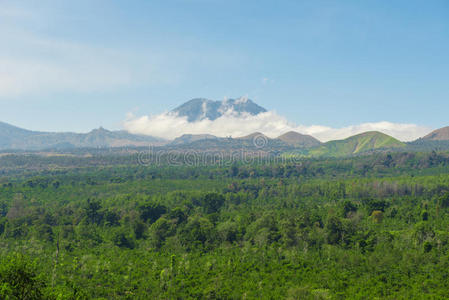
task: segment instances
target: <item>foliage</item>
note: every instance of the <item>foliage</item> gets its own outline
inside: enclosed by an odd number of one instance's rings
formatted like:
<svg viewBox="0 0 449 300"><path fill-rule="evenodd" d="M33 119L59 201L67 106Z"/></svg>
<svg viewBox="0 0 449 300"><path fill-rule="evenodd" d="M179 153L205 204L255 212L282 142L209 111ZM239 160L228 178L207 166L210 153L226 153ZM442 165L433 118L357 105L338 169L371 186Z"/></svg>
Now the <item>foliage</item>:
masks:
<svg viewBox="0 0 449 300"><path fill-rule="evenodd" d="M58 171L40 170L27 173L22 171L0 178L0 299L200 299L204 298L233 299L363 299L372 298L403 299L444 299L449 286L446 276L449 259L449 159L445 153L388 153L354 158L305 160L297 163L274 163L265 165L236 163L230 166L181 166L137 167L122 157L96 158L106 164L101 168L69 168ZM110 163L116 159L123 164Z"/></svg>

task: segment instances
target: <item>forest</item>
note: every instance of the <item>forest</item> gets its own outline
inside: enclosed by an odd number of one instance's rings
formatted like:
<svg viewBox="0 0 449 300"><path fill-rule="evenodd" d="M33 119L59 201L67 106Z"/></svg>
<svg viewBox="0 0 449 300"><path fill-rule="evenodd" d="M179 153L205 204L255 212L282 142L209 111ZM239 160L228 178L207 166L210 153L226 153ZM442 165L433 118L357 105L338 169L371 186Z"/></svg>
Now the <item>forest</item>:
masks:
<svg viewBox="0 0 449 300"><path fill-rule="evenodd" d="M236 160L231 164L140 164L137 155L103 155L84 157L46 157L35 155L12 154L0 156L0 299L446 299L449 288L449 152L422 152L375 153L362 156L251 163Z"/></svg>

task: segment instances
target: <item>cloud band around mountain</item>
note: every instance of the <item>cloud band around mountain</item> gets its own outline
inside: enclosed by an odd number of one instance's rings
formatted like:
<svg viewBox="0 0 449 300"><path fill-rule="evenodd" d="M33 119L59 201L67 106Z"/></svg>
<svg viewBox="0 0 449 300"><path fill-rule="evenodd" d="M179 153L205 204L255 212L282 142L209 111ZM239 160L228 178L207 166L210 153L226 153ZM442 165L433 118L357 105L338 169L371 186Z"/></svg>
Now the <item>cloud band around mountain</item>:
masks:
<svg viewBox="0 0 449 300"><path fill-rule="evenodd" d="M152 116L143 116L139 117L129 114L127 118L124 122L124 128L131 133L147 135L168 139L173 139L184 134L210 134L221 137L241 137L256 132L261 132L270 137L274 138L289 131L296 131L302 134L306 134L311 135L323 142L347 138L353 135L368 131L379 131L392 136L402 141L412 141L429 133L432 129L427 127L411 124L390 123L386 121L370 123L366 123L339 128L333 128L326 126L315 125L309 126L301 125L297 125L289 121L284 117L272 111L265 112L254 115L243 113L237 114L232 111L228 111L220 117L214 120L205 119L193 122L189 122L186 117L181 117L172 112L168 112Z"/></svg>

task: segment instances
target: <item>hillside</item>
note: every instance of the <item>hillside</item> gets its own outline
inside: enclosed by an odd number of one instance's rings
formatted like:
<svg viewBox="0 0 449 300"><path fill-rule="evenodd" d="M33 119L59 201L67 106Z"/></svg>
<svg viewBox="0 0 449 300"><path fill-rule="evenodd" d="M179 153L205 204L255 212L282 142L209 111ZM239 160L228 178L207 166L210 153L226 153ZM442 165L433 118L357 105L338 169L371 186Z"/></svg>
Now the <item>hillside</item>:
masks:
<svg viewBox="0 0 449 300"><path fill-rule="evenodd" d="M177 145L186 144L198 141L205 140L215 140L219 139L219 138L213 135L207 134L185 134L173 140L170 144L171 145Z"/></svg>
<svg viewBox="0 0 449 300"><path fill-rule="evenodd" d="M0 149L9 147L14 140L19 139L25 139L33 135L34 134L38 134L38 132L35 132L23 129L3 122L0 122Z"/></svg>
<svg viewBox="0 0 449 300"><path fill-rule="evenodd" d="M304 135L294 131L290 131L278 137L277 139L282 141L288 145L300 148L310 148L315 147L321 145L321 142L315 138L309 135Z"/></svg>
<svg viewBox="0 0 449 300"><path fill-rule="evenodd" d="M226 152L238 150L241 154L242 150L268 152L275 154L280 152L294 149L294 147L278 139L272 139L259 132L255 132L246 136L234 138L228 137L217 137L212 135L204 134L193 135L187 134L180 136L164 147L166 149L175 149L181 151L196 151L203 152L201 151Z"/></svg>
<svg viewBox="0 0 449 300"><path fill-rule="evenodd" d="M259 138L268 140L271 139L262 133L260 132L255 132L245 136L239 137L236 139L247 140L253 140Z"/></svg>
<svg viewBox="0 0 449 300"><path fill-rule="evenodd" d="M383 149L404 147L407 145L392 137L382 133L373 131L374 132L367 132L350 137L344 140L331 141L311 150L309 153L310 156L332 156L334 157L345 156Z"/></svg>
<svg viewBox="0 0 449 300"><path fill-rule="evenodd" d="M449 141L449 126L446 127L442 128L441 128L434 131L427 135L422 138L423 140L442 141Z"/></svg>

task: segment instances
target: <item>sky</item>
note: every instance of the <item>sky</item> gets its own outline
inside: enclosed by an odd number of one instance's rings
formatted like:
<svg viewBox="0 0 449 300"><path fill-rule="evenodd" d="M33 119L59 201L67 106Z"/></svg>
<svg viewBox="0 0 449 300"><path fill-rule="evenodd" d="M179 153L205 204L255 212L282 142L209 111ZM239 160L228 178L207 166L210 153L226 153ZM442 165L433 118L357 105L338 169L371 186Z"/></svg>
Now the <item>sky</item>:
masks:
<svg viewBox="0 0 449 300"><path fill-rule="evenodd" d="M328 134L323 141L367 129L390 130L403 140L409 140L437 128L449 125L449 0L418 1L349 1L293 0L265 1L209 0L121 1L107 0L47 1L0 0L0 121L33 130L86 132L101 126L113 130L134 128L146 118L147 124L138 133L155 133L147 128L166 125L170 128L179 123L154 123L170 110L191 99L199 97L220 100L230 97L248 97L268 110L271 115L262 120L248 119L240 125L253 130L257 124L272 123L272 136L285 129L294 129L313 134L316 128L326 128ZM212 127L202 124L189 130Z"/></svg>

